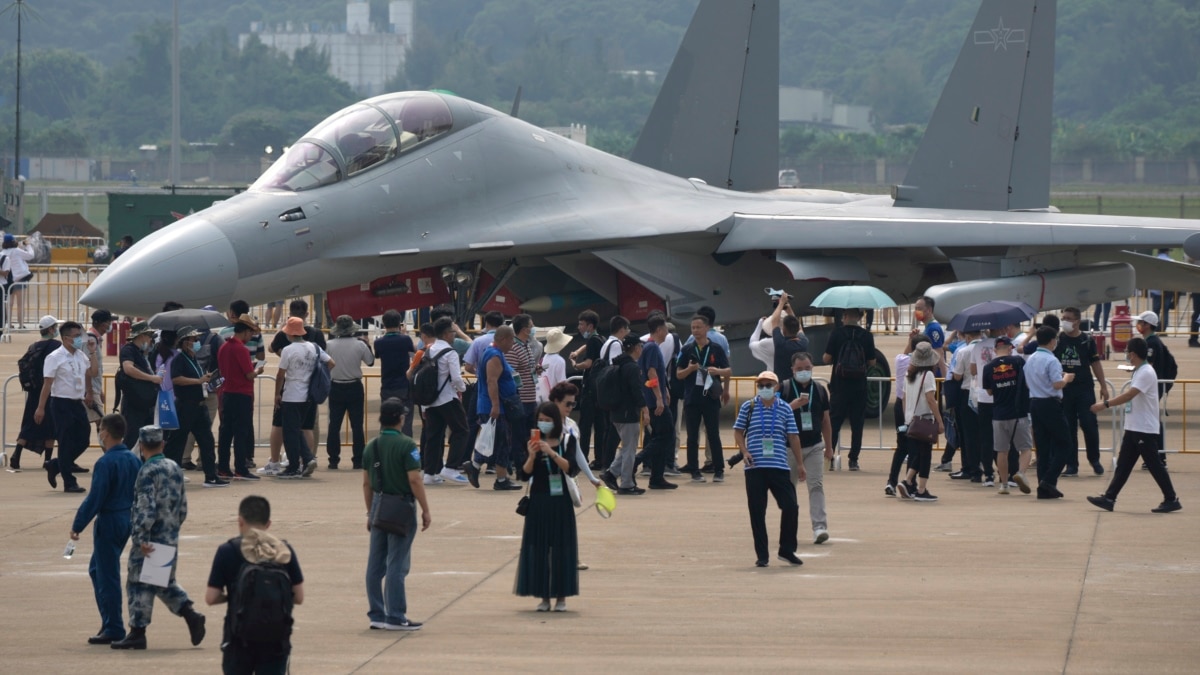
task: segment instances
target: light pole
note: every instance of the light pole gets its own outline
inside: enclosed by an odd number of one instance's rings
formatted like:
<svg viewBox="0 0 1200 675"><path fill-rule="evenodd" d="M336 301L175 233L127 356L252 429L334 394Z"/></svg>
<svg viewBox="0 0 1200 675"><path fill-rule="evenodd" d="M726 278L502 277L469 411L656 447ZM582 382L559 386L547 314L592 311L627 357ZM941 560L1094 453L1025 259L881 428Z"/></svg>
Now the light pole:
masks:
<svg viewBox="0 0 1200 675"><path fill-rule="evenodd" d="M172 135L169 174L169 179L172 186L177 186L180 181L181 134L180 129L180 83L179 28L179 0L173 0L172 47Z"/></svg>
<svg viewBox="0 0 1200 675"><path fill-rule="evenodd" d="M16 63L15 119L14 158L14 165L13 178L16 179L20 174L21 107L21 81L22 59L22 29L23 19L26 13L30 14L31 18L38 18L37 13L22 0L15 0L3 10L3 14L15 14L17 22Z"/></svg>

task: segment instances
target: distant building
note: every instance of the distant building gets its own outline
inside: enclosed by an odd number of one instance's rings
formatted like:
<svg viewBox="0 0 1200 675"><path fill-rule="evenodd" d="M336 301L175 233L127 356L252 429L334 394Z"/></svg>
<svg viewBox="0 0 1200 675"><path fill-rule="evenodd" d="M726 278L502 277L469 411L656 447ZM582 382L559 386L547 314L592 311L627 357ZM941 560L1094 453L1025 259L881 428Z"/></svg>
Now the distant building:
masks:
<svg viewBox="0 0 1200 675"><path fill-rule="evenodd" d="M779 96L779 113L781 126L806 125L829 129L850 131L875 134L872 109L866 106L836 103L832 93L820 90L781 86Z"/></svg>
<svg viewBox="0 0 1200 675"><path fill-rule="evenodd" d="M390 0L388 25L381 28L370 23L370 0L346 0L346 25L296 24L290 21L280 25L270 25L263 22L251 22L250 33L239 35L239 48L243 49L253 35L265 45L285 53L291 58L301 48L312 46L329 54L331 75L348 83L360 95L366 97L385 93L385 84L397 74L403 66L413 30L413 0Z"/></svg>

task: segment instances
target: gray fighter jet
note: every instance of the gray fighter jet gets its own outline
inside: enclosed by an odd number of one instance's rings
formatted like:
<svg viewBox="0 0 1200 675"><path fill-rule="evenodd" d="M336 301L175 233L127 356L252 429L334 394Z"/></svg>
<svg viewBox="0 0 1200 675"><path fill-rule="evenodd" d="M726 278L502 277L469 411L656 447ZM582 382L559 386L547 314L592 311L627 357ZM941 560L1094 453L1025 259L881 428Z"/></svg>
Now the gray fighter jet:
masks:
<svg viewBox="0 0 1200 675"><path fill-rule="evenodd" d="M455 286L461 309L476 310L488 302L547 308L560 323L597 297L633 319L658 306L683 319L701 305L712 305L725 326L752 324L764 311L752 301L767 287L786 287L802 302L835 283L872 283L903 302L936 285L941 316L983 299L1015 299L1043 308L1090 304L1128 297L1140 287L1199 288L1200 268L1129 251L1179 246L1200 258L1200 220L1066 215L1049 208L1049 145L1055 6L1052 0L984 0L907 177L890 198L823 191L771 190L777 166L778 1L703 0L659 97L631 162L587 147L480 104L447 93L407 92L374 97L334 114L297 142L248 191L174 223L137 244L106 269L80 300L88 306L147 316L168 299L195 306L241 298L256 302L327 290L333 310L368 315L385 306L411 308L443 301Z"/></svg>

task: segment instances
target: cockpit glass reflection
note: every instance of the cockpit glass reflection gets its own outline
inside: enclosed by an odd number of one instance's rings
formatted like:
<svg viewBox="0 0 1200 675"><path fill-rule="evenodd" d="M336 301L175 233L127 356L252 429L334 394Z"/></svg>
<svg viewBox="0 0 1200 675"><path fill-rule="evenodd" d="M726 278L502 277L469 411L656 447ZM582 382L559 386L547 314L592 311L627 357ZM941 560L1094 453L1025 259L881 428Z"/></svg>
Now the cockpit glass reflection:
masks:
<svg viewBox="0 0 1200 675"><path fill-rule="evenodd" d="M316 144L302 141L293 146L262 175L251 188L258 189L285 190L298 192L334 183L341 180L342 174L335 157Z"/></svg>

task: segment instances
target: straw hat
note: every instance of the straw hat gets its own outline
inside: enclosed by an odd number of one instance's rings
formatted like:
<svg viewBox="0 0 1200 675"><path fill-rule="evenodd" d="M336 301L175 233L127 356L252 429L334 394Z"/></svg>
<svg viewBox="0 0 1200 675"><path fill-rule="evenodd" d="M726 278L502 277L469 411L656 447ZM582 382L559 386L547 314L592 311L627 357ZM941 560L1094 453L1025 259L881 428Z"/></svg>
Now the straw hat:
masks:
<svg viewBox="0 0 1200 675"><path fill-rule="evenodd" d="M547 333L545 353L556 354L562 351L571 341L571 337L563 333L562 328L552 328Z"/></svg>

